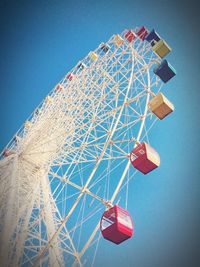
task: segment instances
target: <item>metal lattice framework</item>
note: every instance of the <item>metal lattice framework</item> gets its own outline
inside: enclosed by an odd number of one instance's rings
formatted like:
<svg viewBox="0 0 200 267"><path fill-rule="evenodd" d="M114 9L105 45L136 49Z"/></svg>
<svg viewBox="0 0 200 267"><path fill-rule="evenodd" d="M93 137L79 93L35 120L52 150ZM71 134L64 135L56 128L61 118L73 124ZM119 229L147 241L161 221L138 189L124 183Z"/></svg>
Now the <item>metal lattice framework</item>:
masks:
<svg viewBox="0 0 200 267"><path fill-rule="evenodd" d="M12 153L0 161L0 222L1 266L74 266L93 265L100 237L99 230L99 222L101 215L106 208L119 201L122 206L127 207L129 182L137 172L130 165L129 154L135 145L142 140L148 141L148 133L156 120L148 109L148 103L152 95L161 89L161 83L151 69L161 60L153 53L150 44L137 38L131 43L124 38L126 31L120 34L124 40L121 45L116 45L113 41L115 36L111 37L106 44L110 48L106 53L101 49L101 45L94 51L98 56L98 60L93 62L88 55L81 62L84 68L80 68L80 62L71 70L74 75L72 80L68 79L66 75L60 82L60 87L56 86L35 110L10 142L7 147Z"/></svg>

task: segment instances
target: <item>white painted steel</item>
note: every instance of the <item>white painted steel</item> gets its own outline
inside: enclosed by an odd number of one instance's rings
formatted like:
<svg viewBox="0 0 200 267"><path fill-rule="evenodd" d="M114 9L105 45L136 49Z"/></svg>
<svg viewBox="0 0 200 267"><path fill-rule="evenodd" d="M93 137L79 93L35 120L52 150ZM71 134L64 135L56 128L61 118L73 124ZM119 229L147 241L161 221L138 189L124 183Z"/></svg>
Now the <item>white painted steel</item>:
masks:
<svg viewBox="0 0 200 267"><path fill-rule="evenodd" d="M4 157L1 153L0 168L0 266L82 266L86 263L91 266L94 262L93 258L91 262L86 256L90 248L95 247L97 252L98 241L97 234L99 227L100 214L108 207L112 206L123 187L136 173L129 174L130 164L129 158L130 150L139 142L144 139L148 141L148 132L153 123L152 116L148 109L148 103L151 95L160 90L161 84L152 71L154 64L160 62L158 58L151 50L150 44L137 38L130 44L125 38L126 29L120 35L124 41L120 46L115 45L113 35L105 44L110 48L105 54L100 45L94 52L98 55L98 60L93 62L88 55L82 60L83 68L78 68L80 62L70 71L73 75L73 79L69 81L67 74L35 110L7 146L10 156Z"/></svg>

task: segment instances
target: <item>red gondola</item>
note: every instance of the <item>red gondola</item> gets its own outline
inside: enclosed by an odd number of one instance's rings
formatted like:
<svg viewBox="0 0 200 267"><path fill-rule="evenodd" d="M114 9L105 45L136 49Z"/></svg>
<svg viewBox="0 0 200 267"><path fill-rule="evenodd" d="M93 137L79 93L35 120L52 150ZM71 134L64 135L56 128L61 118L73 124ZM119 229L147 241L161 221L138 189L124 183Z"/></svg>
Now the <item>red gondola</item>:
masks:
<svg viewBox="0 0 200 267"><path fill-rule="evenodd" d="M130 159L133 166L138 170L144 174L146 174L148 173L159 166L160 164L160 158L158 153L148 144L144 142L135 147L131 153L130 155Z"/></svg>
<svg viewBox="0 0 200 267"><path fill-rule="evenodd" d="M10 156L12 153L9 149L5 149L3 153L3 156L6 157Z"/></svg>
<svg viewBox="0 0 200 267"><path fill-rule="evenodd" d="M71 73L70 72L67 76L67 78L70 82L74 77L75 76Z"/></svg>
<svg viewBox="0 0 200 267"><path fill-rule="evenodd" d="M126 240L132 236L134 232L133 222L130 215L128 211L116 205L113 206L113 207L105 211L101 219L100 224L100 229L102 234L104 238L116 244L119 244Z"/></svg>
<svg viewBox="0 0 200 267"><path fill-rule="evenodd" d="M125 34L125 38L130 42L134 41L132 40L135 39L136 36L135 35L133 31L131 30L130 30Z"/></svg>
<svg viewBox="0 0 200 267"><path fill-rule="evenodd" d="M143 42L145 38L148 34L149 33L147 29L143 26L136 32L138 33L136 33L139 38L140 38Z"/></svg>
<svg viewBox="0 0 200 267"><path fill-rule="evenodd" d="M64 90L62 85L61 84L57 84L56 89L56 90L60 92Z"/></svg>

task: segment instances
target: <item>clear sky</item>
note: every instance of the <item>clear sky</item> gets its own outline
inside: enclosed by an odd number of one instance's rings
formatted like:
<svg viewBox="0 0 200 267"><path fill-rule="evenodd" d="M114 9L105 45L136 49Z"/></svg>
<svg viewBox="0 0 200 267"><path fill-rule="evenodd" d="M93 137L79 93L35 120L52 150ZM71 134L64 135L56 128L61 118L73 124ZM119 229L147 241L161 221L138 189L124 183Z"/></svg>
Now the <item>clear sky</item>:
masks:
<svg viewBox="0 0 200 267"><path fill-rule="evenodd" d="M133 28L137 26L146 25L149 29L154 28L164 37L173 49L168 58L177 71L177 76L164 86L164 92L174 104L176 108L175 112L165 120L156 124L151 133L150 138L152 145L157 148L161 157L161 165L159 169L147 176L138 174L134 181L133 189L129 197L129 208L134 217L136 233L134 238L120 246L114 246L108 242L99 244L101 251L97 257L96 266L114 266L159 267L200 266L200 260L198 254L200 247L199 236L200 211L199 206L200 202L199 133L199 74L200 68L199 51L200 47L199 12L197 1L175 1L121 0L55 1L51 0L43 1L19 1L1 1L0 6L0 117L1 124L0 131L0 150L4 147L33 110L64 75L70 69L91 50L95 49L100 43L107 40L113 33L119 33L125 28Z"/></svg>

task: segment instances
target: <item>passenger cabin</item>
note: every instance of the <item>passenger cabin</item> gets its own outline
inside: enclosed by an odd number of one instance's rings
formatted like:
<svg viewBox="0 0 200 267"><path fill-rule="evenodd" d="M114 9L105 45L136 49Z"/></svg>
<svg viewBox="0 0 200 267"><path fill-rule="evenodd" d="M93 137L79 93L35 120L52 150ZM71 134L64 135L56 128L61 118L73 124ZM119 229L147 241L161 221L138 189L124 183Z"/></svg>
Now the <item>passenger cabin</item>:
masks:
<svg viewBox="0 0 200 267"><path fill-rule="evenodd" d="M163 58L170 52L171 52L172 49L170 47L165 41L161 39L162 40L160 40L153 45L152 49L155 53L156 54L161 58Z"/></svg>
<svg viewBox="0 0 200 267"><path fill-rule="evenodd" d="M154 46L156 42L160 41L161 38L160 37L157 32L153 29L145 38L145 40L149 42L151 45L152 46Z"/></svg>
<svg viewBox="0 0 200 267"><path fill-rule="evenodd" d="M53 100L51 96L47 96L45 99L45 103L49 104L52 103Z"/></svg>
<svg viewBox="0 0 200 267"><path fill-rule="evenodd" d="M85 64L81 62L81 63L78 64L77 68L81 70L82 71L85 67L86 69L86 65Z"/></svg>
<svg viewBox="0 0 200 267"><path fill-rule="evenodd" d="M98 60L98 56L95 52L91 52L90 51L89 56L92 61L97 61Z"/></svg>
<svg viewBox="0 0 200 267"><path fill-rule="evenodd" d="M3 157L7 157L11 155L12 153L9 149L5 149L3 153Z"/></svg>
<svg viewBox="0 0 200 267"><path fill-rule="evenodd" d="M40 111L40 109L38 107L35 111L35 114L38 115L39 115Z"/></svg>
<svg viewBox="0 0 200 267"><path fill-rule="evenodd" d="M105 53L107 53L110 48L109 46L104 43L102 43L100 47L103 51Z"/></svg>
<svg viewBox="0 0 200 267"><path fill-rule="evenodd" d="M24 124L25 129L29 129L32 125L32 123L31 122L27 120Z"/></svg>
<svg viewBox="0 0 200 267"><path fill-rule="evenodd" d="M61 92L65 91L64 90L63 86L61 84L57 84L56 89L56 91Z"/></svg>
<svg viewBox="0 0 200 267"><path fill-rule="evenodd" d="M124 41L122 37L118 34L117 33L114 37L114 43L118 46L120 46Z"/></svg>
<svg viewBox="0 0 200 267"><path fill-rule="evenodd" d="M160 65L159 65L153 70L156 75L165 83L167 82L176 75L176 70L166 61L168 60L163 60Z"/></svg>
<svg viewBox="0 0 200 267"><path fill-rule="evenodd" d="M101 219L100 224L100 229L102 234L104 238L116 244L119 244L128 239L132 236L134 231L133 224L131 217L128 211L122 208L117 205L114 205L114 206L105 211Z"/></svg>
<svg viewBox="0 0 200 267"><path fill-rule="evenodd" d="M138 36L143 42L145 38L148 34L148 31L143 25L136 33L137 37Z"/></svg>
<svg viewBox="0 0 200 267"><path fill-rule="evenodd" d="M69 81L70 81L74 78L74 74L70 73L68 73L67 76L66 76Z"/></svg>
<svg viewBox="0 0 200 267"><path fill-rule="evenodd" d="M153 113L161 120L174 111L174 105L161 93L159 93L151 99L149 103L149 107L152 113Z"/></svg>
<svg viewBox="0 0 200 267"><path fill-rule="evenodd" d="M125 37L126 40L131 43L136 37L136 36L132 30L128 30L124 37Z"/></svg>
<svg viewBox="0 0 200 267"><path fill-rule="evenodd" d="M150 172L156 168L160 165L160 158L158 153L148 144L144 142L135 147L132 151L130 155L130 160L132 165L138 170L144 174L146 174Z"/></svg>

